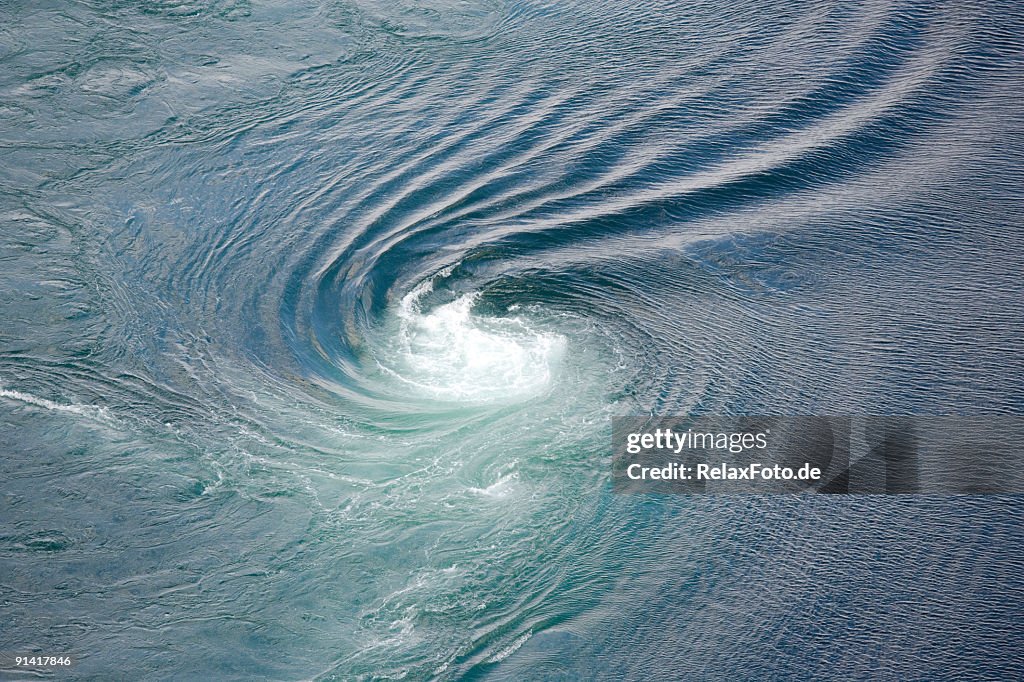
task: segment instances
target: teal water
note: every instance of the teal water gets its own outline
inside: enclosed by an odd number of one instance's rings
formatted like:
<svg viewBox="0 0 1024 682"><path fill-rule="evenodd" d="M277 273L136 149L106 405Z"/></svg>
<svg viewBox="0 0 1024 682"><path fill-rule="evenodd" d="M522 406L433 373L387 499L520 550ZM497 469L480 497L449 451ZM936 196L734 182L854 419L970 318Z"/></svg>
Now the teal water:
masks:
<svg viewBox="0 0 1024 682"><path fill-rule="evenodd" d="M1015 3L479 2L0 2L0 646L0 654L72 655L71 679L736 679L1020 677L1024 594L1021 503L1016 497L632 497L613 494L610 481L611 416L625 414L911 414L1020 413L1024 408L1024 287L1020 279L1024 208L1024 13Z"/></svg>

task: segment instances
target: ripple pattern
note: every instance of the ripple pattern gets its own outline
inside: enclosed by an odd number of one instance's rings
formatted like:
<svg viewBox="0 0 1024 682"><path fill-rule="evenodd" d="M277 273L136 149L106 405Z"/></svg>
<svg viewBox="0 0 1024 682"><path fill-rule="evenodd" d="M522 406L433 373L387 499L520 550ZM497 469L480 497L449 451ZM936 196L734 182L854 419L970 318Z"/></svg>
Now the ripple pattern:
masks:
<svg viewBox="0 0 1024 682"><path fill-rule="evenodd" d="M1013 499L661 500L615 497L608 486L609 417L619 414L829 414L1019 412L1024 408L1024 293L1019 272L1024 240L1024 13L1014 2L724 2L495 0L118 2L0 5L0 437L5 511L0 526L1 651L33 644L76 657L72 677L279 679L616 679L866 677L1020 676L1021 503Z"/></svg>

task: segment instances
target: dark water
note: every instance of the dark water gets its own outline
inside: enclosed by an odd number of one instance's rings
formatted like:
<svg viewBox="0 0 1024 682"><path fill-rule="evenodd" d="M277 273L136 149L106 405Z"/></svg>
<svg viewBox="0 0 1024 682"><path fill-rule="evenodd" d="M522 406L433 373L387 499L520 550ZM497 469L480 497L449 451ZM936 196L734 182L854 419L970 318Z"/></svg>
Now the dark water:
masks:
<svg viewBox="0 0 1024 682"><path fill-rule="evenodd" d="M637 2L165 2L0 2L0 494L0 654L71 654L77 679L737 679L1019 677L1024 673L1024 503L1013 497L683 498L615 496L608 484L612 414L940 414L1024 412L1024 103L1024 10L1016 3Z"/></svg>

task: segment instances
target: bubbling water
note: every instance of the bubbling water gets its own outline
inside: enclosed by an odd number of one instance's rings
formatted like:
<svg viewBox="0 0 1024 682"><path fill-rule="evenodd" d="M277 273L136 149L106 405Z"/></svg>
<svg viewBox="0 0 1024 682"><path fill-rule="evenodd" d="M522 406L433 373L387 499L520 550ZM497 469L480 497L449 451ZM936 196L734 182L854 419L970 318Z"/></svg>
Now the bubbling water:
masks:
<svg viewBox="0 0 1024 682"><path fill-rule="evenodd" d="M491 317L474 314L474 306L479 298L479 292L465 294L452 301L427 311L423 311L422 298L433 290L433 280L426 280L403 297L398 308L396 341L378 362L382 370L422 396L441 401L490 404L518 402L541 395L551 387L565 356L567 343L563 335L534 328L524 317Z"/></svg>

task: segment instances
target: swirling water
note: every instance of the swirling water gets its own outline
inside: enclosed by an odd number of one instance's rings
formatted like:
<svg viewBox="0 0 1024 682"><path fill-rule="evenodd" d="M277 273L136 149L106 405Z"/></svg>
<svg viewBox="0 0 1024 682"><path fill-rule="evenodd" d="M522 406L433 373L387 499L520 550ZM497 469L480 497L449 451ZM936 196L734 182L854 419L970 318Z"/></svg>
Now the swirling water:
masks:
<svg viewBox="0 0 1024 682"><path fill-rule="evenodd" d="M608 679L1020 676L1024 594L1021 505L1014 497L652 498L613 495L609 483L610 416L629 413L812 414L1019 412L1024 408L1024 288L1020 276L1024 188L1024 11L1014 2L637 2L514 0L87 2L0 4L0 441L3 450L0 651L72 654L77 678Z"/></svg>

